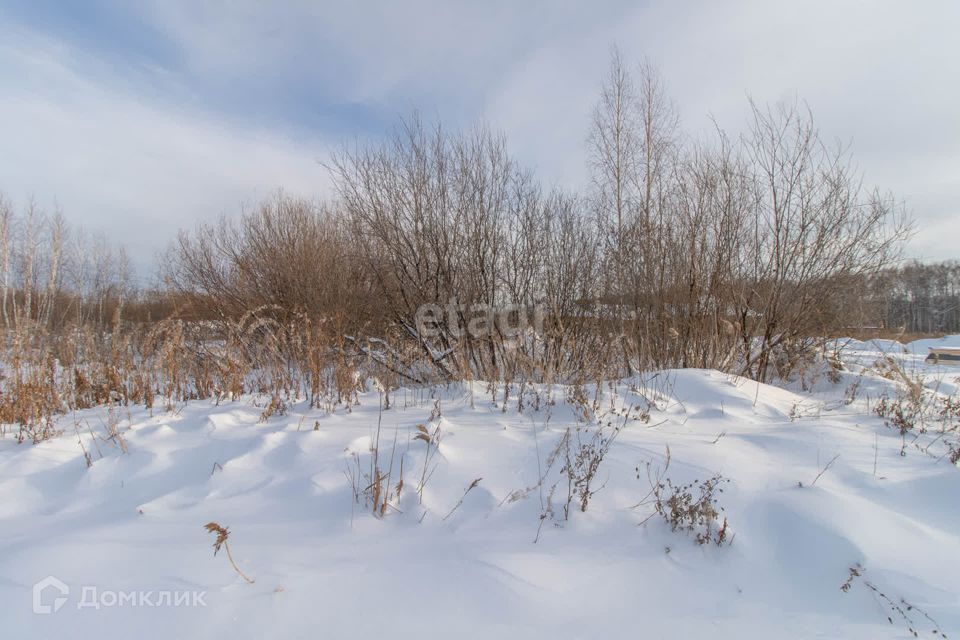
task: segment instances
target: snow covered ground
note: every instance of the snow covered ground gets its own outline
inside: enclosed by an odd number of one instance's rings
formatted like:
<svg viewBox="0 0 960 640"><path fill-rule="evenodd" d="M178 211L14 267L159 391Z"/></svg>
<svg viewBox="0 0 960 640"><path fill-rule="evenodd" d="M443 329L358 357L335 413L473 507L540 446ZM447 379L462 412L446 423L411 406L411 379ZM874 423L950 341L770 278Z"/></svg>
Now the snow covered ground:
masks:
<svg viewBox="0 0 960 640"><path fill-rule="evenodd" d="M908 616L920 636L933 637L934 620L948 636L960 634L960 471L941 455L911 447L901 456L902 437L868 409L898 385L869 369L887 351L941 392L956 393L960 368L924 366L925 345L851 343L838 382L818 376L783 390L706 370L665 371L635 386L604 387L594 408L596 390L588 386L586 408L564 388L529 390L520 412L514 388L505 412L483 384L430 391L394 390L391 408L380 413L381 394L371 388L352 409L308 410L301 403L262 422L254 399L225 404L191 403L173 412L122 409L120 427L127 452L104 438L105 407L62 419L63 435L34 447L0 439L0 635L4 638L602 638L910 638ZM720 475L731 480L717 497L732 543L700 545L653 514L648 475L664 469L667 447L671 461L663 476L678 484ZM560 460L549 459L570 428L572 447L589 442L599 423L608 435L623 426L598 469L585 513L574 500L567 520L562 513L567 489ZM367 472L379 420L380 466L393 465L392 494L403 467L403 488L380 519L354 497L353 484ZM256 581L248 585L231 567L224 551L213 555L210 520L230 528L229 548L239 568ZM441 435L420 500L417 492L429 448L416 426Z"/></svg>

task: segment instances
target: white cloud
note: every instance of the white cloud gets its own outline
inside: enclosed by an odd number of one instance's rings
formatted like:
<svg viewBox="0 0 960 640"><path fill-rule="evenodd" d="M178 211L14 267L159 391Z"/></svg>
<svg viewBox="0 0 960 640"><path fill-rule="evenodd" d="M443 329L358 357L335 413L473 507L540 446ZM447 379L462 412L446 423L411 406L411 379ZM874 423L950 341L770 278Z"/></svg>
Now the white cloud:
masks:
<svg viewBox="0 0 960 640"><path fill-rule="evenodd" d="M646 2L608 22L545 41L538 51L518 62L488 94L488 117L506 128L520 155L561 183L583 177L583 144L589 114L611 43L617 43L627 59L649 56L665 76L688 131L705 132L712 127L707 116L714 116L722 127L735 133L745 125L748 94L761 103L799 97L809 103L825 138L848 142L868 185L875 185L903 199L916 216L918 232L907 253L934 260L959 257L942 238L960 235L960 118L955 117L960 94L955 67L960 51L955 32L960 20L960 3L944 0L920 4L883 0L873 2L824 0L790 3L750 0L722 2Z"/></svg>
<svg viewBox="0 0 960 640"><path fill-rule="evenodd" d="M317 162L324 150L319 141L299 142L275 131L260 130L248 123L234 122L205 113L140 102L135 95L120 92L77 73L68 66L69 52L42 40L21 38L0 44L1 80L7 88L0 96L0 135L6 150L0 157L0 188L17 202L35 196L41 205L52 206L54 197L69 220L92 230L102 230L127 245L135 262L144 267L152 261L155 252L175 236L176 229L238 210L242 203L252 204L280 186L295 194L312 195L323 191L327 182L326 172Z"/></svg>
<svg viewBox="0 0 960 640"><path fill-rule="evenodd" d="M611 44L618 43L628 58L647 55L662 68L687 128L697 133L709 127L708 114L734 132L745 123L747 93L762 102L798 95L811 105L825 136L849 141L868 182L898 194L917 215L919 231L910 252L928 258L951 258L941 238L960 234L960 120L954 116L960 93L954 68L960 52L953 30L960 21L960 2L933 0L922 4L885 0L812 0L801 3L774 3L766 0L567 4L552 2L449 3L420 0L331 6L313 2L219 4L159 0L138 5L145 19L167 36L182 57L175 71L152 68L131 79L112 74L109 59L94 59L35 33L0 33L0 132L8 152L0 158L0 187L14 196L57 197L67 214L93 227L108 227L137 251L147 252L164 244L176 228L238 208L280 186L305 195L327 191L326 173L316 162L329 142L340 142L337 132L314 131L304 138L302 122L279 129L275 112L251 122L251 112L208 100L204 88L291 89L277 100L300 100L300 88L333 104L361 103L398 116L415 106L458 126L480 116L505 129L518 156L538 169L547 182L578 187L584 182L583 153L588 117ZM174 97L144 83L156 78L183 91Z"/></svg>

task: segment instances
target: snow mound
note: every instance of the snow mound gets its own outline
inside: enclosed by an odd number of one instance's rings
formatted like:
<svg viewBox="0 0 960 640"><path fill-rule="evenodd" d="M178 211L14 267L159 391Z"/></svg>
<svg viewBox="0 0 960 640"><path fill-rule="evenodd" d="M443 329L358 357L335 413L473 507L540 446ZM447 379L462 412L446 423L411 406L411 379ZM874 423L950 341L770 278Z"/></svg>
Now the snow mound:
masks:
<svg viewBox="0 0 960 640"><path fill-rule="evenodd" d="M262 423L254 399L221 406L195 402L172 414L132 409L121 427L127 453L105 438L90 439L106 409L95 409L61 420L63 435L34 447L0 439L0 626L8 637L144 638L305 637L469 638L800 637L878 638L908 635L907 626L866 583L920 608L948 634L960 630L960 472L946 461L912 452L902 457L900 436L863 409L710 371L668 371L603 390L587 389L589 425L566 389L536 388L518 413L515 388L506 407L480 384L439 391L397 390L382 415L377 393L362 394L359 405L330 414L299 405ZM730 480L718 497L733 543L701 546L651 513L647 469L664 469L669 446L671 481L682 484L719 474ZM550 456L569 431L572 442L588 443L597 425L621 429L600 467L588 509L563 518L564 483L549 494L563 460L546 473ZM350 475L368 469L379 422L380 463L403 469L404 489L381 520L356 501ZM77 607L95 590L104 593L161 593L202 592L202 606L132 606L129 602ZM32 587L49 575L70 587L63 607L49 614L33 613ZM204 525L211 520L229 527L231 556L255 584L244 583L221 552L215 557ZM428 447L417 435L417 424L441 434L439 447L424 469ZM910 610L922 637L934 628L924 615ZM864 574L841 590L857 565ZM416 487L427 476L421 499ZM80 442L91 456L89 469Z"/></svg>

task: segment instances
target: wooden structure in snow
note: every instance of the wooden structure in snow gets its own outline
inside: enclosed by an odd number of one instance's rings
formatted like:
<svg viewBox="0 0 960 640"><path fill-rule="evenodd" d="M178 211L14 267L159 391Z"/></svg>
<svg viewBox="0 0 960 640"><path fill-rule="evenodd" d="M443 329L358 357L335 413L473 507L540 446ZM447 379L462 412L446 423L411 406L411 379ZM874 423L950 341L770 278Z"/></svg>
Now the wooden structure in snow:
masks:
<svg viewBox="0 0 960 640"><path fill-rule="evenodd" d="M934 363L951 363L960 364L960 347L930 347L926 361Z"/></svg>

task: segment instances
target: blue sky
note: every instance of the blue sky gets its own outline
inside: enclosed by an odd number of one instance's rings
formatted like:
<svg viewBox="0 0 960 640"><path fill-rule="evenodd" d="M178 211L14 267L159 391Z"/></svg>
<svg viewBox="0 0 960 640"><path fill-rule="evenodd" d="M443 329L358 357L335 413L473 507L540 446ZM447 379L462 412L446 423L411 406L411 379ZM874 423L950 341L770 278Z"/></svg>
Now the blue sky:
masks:
<svg viewBox="0 0 960 640"><path fill-rule="evenodd" d="M296 13L277 8L277 25L250 25L250 32L233 31L236 39L231 42L230 32L209 35L224 40L212 47L209 60L192 50L191 35L178 33L178 27L171 20L197 18L197 35L202 38L204 29L218 29L217 9L196 10L188 3L165 19L162 12L150 10L147 4L97 0L80 2L11 0L0 9L8 27L18 28L24 36L37 35L57 42L70 51L70 57L61 61L82 74L105 84L124 86L142 99L210 110L238 120L247 119L267 126L346 132L382 130L392 118L374 104L345 102L338 83L336 64L324 64L336 57L336 49L325 42L321 33L308 41L306 30L292 35L301 42L285 42L284 23L296 21ZM265 46L282 50L287 60L247 68L240 64L225 64L215 56L229 54L231 48L238 57L249 57L248 45L253 48ZM214 54L214 47L223 48Z"/></svg>
<svg viewBox="0 0 960 640"><path fill-rule="evenodd" d="M920 231L910 247L911 255L929 258L960 258L944 247L943 238L960 235L960 71L960 48L953 33L960 20L960 3L948 0L911 3L877 0L625 2L377 1L351 3L151 0L136 2L106 1L0 0L0 140L0 190L18 204L33 196L43 207L59 206L69 220L93 231L105 231L130 247L135 263L146 266L180 228L241 210L279 187L300 195L323 197L330 189L321 161L339 144L381 136L414 107L455 127L483 118L506 132L513 151L548 183L577 188L585 181L584 144L589 116L610 47L616 42L629 60L647 56L660 67L679 106L684 127L695 134L709 129L711 116L733 133L744 125L747 94L764 103L798 95L810 104L825 136L850 143L867 182L895 192L915 214Z"/></svg>

